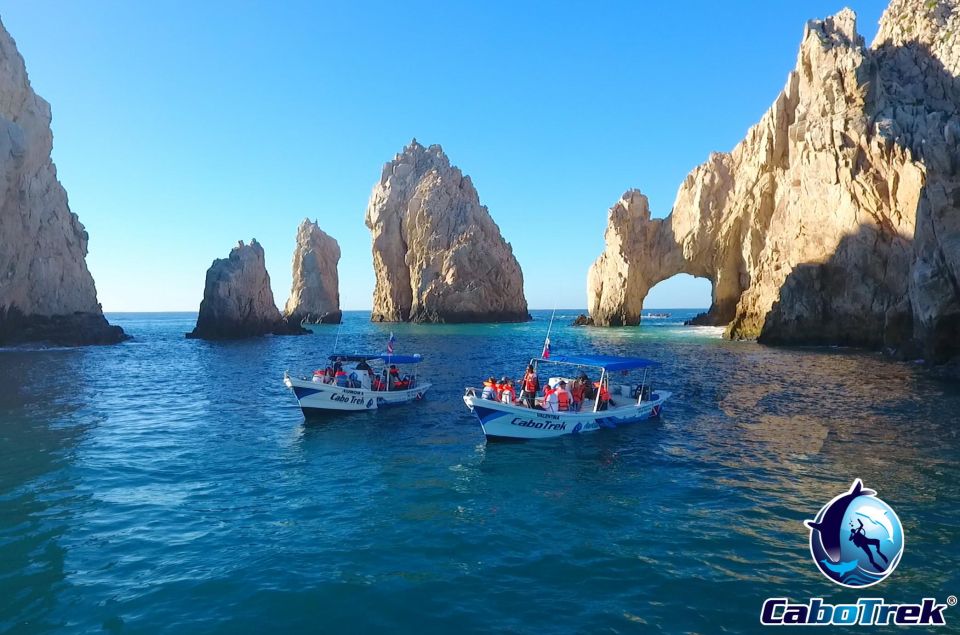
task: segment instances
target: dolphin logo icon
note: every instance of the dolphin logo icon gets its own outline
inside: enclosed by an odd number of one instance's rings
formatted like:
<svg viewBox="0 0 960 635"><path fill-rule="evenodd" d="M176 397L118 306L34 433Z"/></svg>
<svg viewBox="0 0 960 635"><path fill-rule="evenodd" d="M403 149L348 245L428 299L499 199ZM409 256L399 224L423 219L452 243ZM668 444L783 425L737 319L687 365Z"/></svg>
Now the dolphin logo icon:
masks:
<svg viewBox="0 0 960 635"><path fill-rule="evenodd" d="M860 495L874 496L876 491L863 487L861 479L856 479L848 492L836 497L818 513L819 520L805 520L804 524L812 530L818 531L823 548L833 562L839 561L841 553L841 527L845 513L851 502Z"/></svg>

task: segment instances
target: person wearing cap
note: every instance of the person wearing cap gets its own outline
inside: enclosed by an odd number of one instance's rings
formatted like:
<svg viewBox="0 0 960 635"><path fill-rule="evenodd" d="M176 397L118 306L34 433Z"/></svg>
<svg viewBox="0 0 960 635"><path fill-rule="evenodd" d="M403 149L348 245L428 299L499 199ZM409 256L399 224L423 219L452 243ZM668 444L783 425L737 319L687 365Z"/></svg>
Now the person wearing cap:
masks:
<svg viewBox="0 0 960 635"><path fill-rule="evenodd" d="M484 399L495 401L497 400L497 392L495 379L491 376L483 383L484 387L481 394L481 398Z"/></svg>
<svg viewBox="0 0 960 635"><path fill-rule="evenodd" d="M565 380L562 379L558 382L553 394L556 396L558 409L560 411L570 411L573 400L572 394L567 387Z"/></svg>

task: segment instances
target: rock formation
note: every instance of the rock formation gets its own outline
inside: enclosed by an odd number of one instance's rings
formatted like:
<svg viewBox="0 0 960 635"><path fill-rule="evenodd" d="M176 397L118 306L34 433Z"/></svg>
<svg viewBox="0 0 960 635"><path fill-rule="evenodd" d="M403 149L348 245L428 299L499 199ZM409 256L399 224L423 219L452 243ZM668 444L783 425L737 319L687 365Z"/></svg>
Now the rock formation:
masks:
<svg viewBox="0 0 960 635"><path fill-rule="evenodd" d="M291 292L285 307L284 316L287 321L298 324L304 321L311 323L335 324L340 322L342 317L339 300L339 284L337 267L341 254L337 241L320 229L317 223L305 218L298 229L296 246L293 257L293 271Z"/></svg>
<svg viewBox="0 0 960 635"><path fill-rule="evenodd" d="M505 242L469 178L451 163L438 144L427 148L414 141L384 167L380 180L373 188L366 214L366 225L372 230L374 267L376 278L372 316L373 321L454 322L514 322L530 320L523 291L523 275L509 243Z"/></svg>
<svg viewBox="0 0 960 635"><path fill-rule="evenodd" d="M109 325L103 316L92 277L86 265L88 236L77 216L70 211L65 190L59 182L51 157L52 141L50 105L32 91L22 57L9 33L0 24L0 273L0 345L29 341L47 341L62 345L115 343L126 338L121 328Z"/></svg>
<svg viewBox="0 0 960 635"><path fill-rule="evenodd" d="M939 362L960 353L960 25L960 0L894 0L884 13L876 40L869 49L856 31L854 13L845 9L832 18L807 23L794 72L769 110L730 154L715 153L686 177L668 218L652 220L645 196L632 189L610 210L605 250L588 273L588 301L592 316L599 325L637 324L645 295L653 285L681 271L713 282L713 298L707 321L727 325L727 336L771 343L826 343L885 348Z"/></svg>
<svg viewBox="0 0 960 635"><path fill-rule="evenodd" d="M295 323L289 323L283 319L275 303L265 265L264 250L254 238L248 246L241 241L231 251L227 259L216 259L207 271L204 292L195 329L186 337L202 339L234 339L262 335L270 333L278 335L294 335L310 333Z"/></svg>

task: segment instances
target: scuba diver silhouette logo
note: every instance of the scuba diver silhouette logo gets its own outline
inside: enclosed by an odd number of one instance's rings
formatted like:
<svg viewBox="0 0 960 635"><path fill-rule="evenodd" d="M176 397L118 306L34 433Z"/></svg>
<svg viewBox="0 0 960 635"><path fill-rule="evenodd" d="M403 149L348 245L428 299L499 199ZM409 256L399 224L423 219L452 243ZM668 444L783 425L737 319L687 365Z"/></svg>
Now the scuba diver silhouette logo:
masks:
<svg viewBox="0 0 960 635"><path fill-rule="evenodd" d="M834 498L820 510L814 520L807 520L804 524L810 528L810 548L813 558L821 572L831 580L845 587L862 588L878 583L890 575L899 563L904 547L903 529L899 519L891 507L877 497L874 490L864 488L861 480L856 479L848 491Z"/></svg>

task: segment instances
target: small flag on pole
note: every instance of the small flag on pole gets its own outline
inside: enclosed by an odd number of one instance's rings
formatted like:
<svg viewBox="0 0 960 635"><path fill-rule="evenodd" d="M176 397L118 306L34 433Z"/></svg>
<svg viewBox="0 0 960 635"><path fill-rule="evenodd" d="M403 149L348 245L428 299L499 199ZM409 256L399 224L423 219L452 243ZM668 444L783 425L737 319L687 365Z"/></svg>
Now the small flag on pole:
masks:
<svg viewBox="0 0 960 635"><path fill-rule="evenodd" d="M387 354L393 354L394 350L395 339L394 335L391 331L389 338L387 342Z"/></svg>
<svg viewBox="0 0 960 635"><path fill-rule="evenodd" d="M544 359L549 359L550 355L550 341L549 337L546 337L543 349L541 356Z"/></svg>

